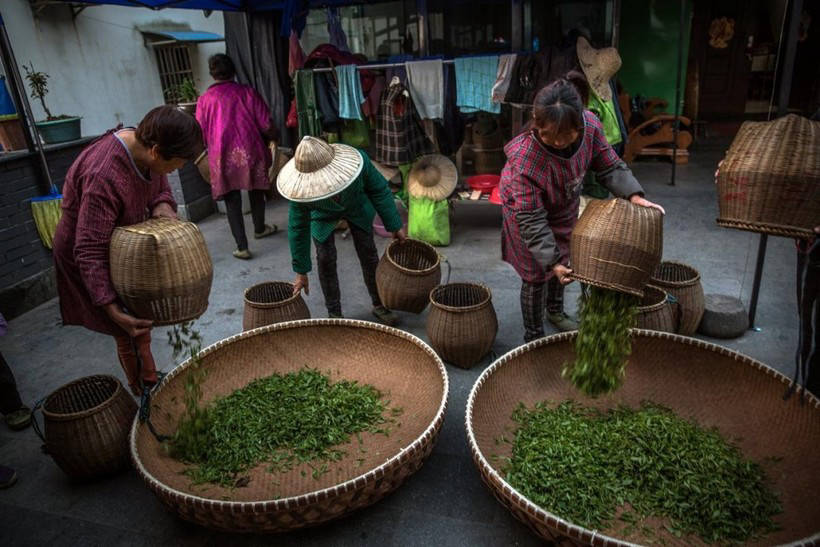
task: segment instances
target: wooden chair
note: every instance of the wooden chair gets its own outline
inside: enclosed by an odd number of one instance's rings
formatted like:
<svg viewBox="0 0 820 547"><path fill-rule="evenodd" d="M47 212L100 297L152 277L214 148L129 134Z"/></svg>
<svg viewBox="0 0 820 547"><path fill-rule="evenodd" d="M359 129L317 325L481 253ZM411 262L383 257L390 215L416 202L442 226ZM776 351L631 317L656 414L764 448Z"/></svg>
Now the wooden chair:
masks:
<svg viewBox="0 0 820 547"><path fill-rule="evenodd" d="M676 116L662 112L668 105L667 101L657 98L648 99L640 114L645 121L635 125L631 124L632 113L630 96L622 91L618 98L624 120L629 132L624 154L624 161L629 164L637 157L662 156L672 158L673 154L674 130L674 125L677 120L684 126L691 126L691 120L683 116ZM677 145L676 164L683 164L688 163L689 153L688 149L692 142L692 135L690 131L681 128L678 134Z"/></svg>

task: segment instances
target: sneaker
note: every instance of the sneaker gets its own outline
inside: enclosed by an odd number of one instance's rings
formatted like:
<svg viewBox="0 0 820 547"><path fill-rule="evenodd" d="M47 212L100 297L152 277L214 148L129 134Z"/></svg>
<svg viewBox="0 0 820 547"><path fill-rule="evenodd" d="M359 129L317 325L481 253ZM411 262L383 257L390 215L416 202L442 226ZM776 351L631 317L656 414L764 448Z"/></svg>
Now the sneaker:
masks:
<svg viewBox="0 0 820 547"><path fill-rule="evenodd" d="M14 484L17 480L17 475L14 469L6 466L0 465L0 489L8 488Z"/></svg>
<svg viewBox="0 0 820 547"><path fill-rule="evenodd" d="M4 419L9 428L16 431L24 429L30 425L32 417L32 412L28 407L24 406L19 409L4 416Z"/></svg>
<svg viewBox="0 0 820 547"><path fill-rule="evenodd" d="M260 239L272 235L278 232L278 228L275 224L273 225L265 225L265 229L260 233L254 233L254 239Z"/></svg>
<svg viewBox="0 0 820 547"><path fill-rule="evenodd" d="M569 317L564 311L557 313L552 313L548 314L548 320L555 328L561 332L566 332L578 329L578 323Z"/></svg>
<svg viewBox="0 0 820 547"><path fill-rule="evenodd" d="M390 310L384 306L378 306L374 307L372 311L374 316L382 323L388 326L395 326L398 322L398 317Z"/></svg>
<svg viewBox="0 0 820 547"><path fill-rule="evenodd" d="M236 249L238 250L233 251L233 256L238 259L247 260L252 258L252 256L251 252L247 249L242 250Z"/></svg>

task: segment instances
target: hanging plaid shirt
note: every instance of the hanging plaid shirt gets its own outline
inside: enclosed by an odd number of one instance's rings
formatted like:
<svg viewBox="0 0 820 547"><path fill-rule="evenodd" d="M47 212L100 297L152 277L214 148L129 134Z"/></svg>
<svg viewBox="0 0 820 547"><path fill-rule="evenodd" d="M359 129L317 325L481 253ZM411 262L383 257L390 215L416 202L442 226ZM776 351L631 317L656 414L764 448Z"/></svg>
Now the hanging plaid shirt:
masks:
<svg viewBox="0 0 820 547"><path fill-rule="evenodd" d="M388 166L396 166L412 162L419 156L433 152L433 145L427 137L422 127L421 121L409 95L405 95L405 86L398 84L389 87L383 92L376 130L376 160Z"/></svg>
<svg viewBox="0 0 820 547"><path fill-rule="evenodd" d="M563 158L553 153L538 140L532 132L522 133L507 144L505 152L508 159L501 175L500 188L503 218L502 235L502 258L511 264L524 281L535 283L545 282L552 277L552 266L557 263L567 264L569 259L569 239L578 217L580 191L585 173L591 168L605 186L617 196L625 197L642 192L642 188L606 141L602 127L596 116L588 111L584 111L585 128L577 149L569 158Z"/></svg>

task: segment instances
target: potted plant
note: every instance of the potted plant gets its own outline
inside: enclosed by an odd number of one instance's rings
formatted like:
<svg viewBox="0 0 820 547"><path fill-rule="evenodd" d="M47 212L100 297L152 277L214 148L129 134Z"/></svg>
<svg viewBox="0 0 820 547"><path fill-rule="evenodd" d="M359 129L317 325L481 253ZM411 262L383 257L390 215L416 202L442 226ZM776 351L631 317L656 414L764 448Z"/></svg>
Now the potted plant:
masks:
<svg viewBox="0 0 820 547"><path fill-rule="evenodd" d="M31 92L31 97L39 100L42 107L47 116L46 120L35 122L36 127L45 143L50 144L75 140L81 137L81 117L65 115L53 116L46 105L44 98L48 91L48 80L50 76L43 72L35 71L32 62L29 66L23 65Z"/></svg>
<svg viewBox="0 0 820 547"><path fill-rule="evenodd" d="M180 84L175 87L174 92L176 96L178 108L192 115L195 115L198 92L193 81L189 78L185 78Z"/></svg>

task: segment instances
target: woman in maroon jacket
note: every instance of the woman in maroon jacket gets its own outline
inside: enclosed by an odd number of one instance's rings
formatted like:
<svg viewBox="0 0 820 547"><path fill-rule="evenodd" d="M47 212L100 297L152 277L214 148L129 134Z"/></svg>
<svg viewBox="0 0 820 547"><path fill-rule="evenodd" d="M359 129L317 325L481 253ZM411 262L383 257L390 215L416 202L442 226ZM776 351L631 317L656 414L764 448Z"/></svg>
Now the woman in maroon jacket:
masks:
<svg viewBox="0 0 820 547"><path fill-rule="evenodd" d="M521 304L525 330L524 338L527 342L544 336L543 319L545 286L548 319L559 330L573 330L578 325L568 317L563 308L563 285L570 283L569 246L570 236L578 217L580 192L585 173L590 169L595 172L598 180L616 196L640 206L657 208L663 212L662 207L645 199L642 187L606 141L601 123L594 114L586 110L588 85L582 73L570 72L565 78L561 78L539 91L534 101L531 126L508 143L505 148L507 162L501 174L500 189L503 219L502 236L502 255L504 260L512 265L522 279Z"/></svg>
<svg viewBox="0 0 820 547"><path fill-rule="evenodd" d="M62 318L65 325L80 325L92 330L113 336L116 341L119 359L133 393L138 396L142 391L140 380L149 385L157 382L156 370L150 346L151 321L132 317L122 306L113 288L109 270L109 246L114 227L140 223L153 216L176 218L176 206L166 176L197 156L203 147L200 126L193 117L171 106L163 106L150 110L137 127L109 131L86 148L74 162L67 174L63 190L63 213L54 237L54 254ZM137 352L142 362L141 375L137 362Z"/></svg>

